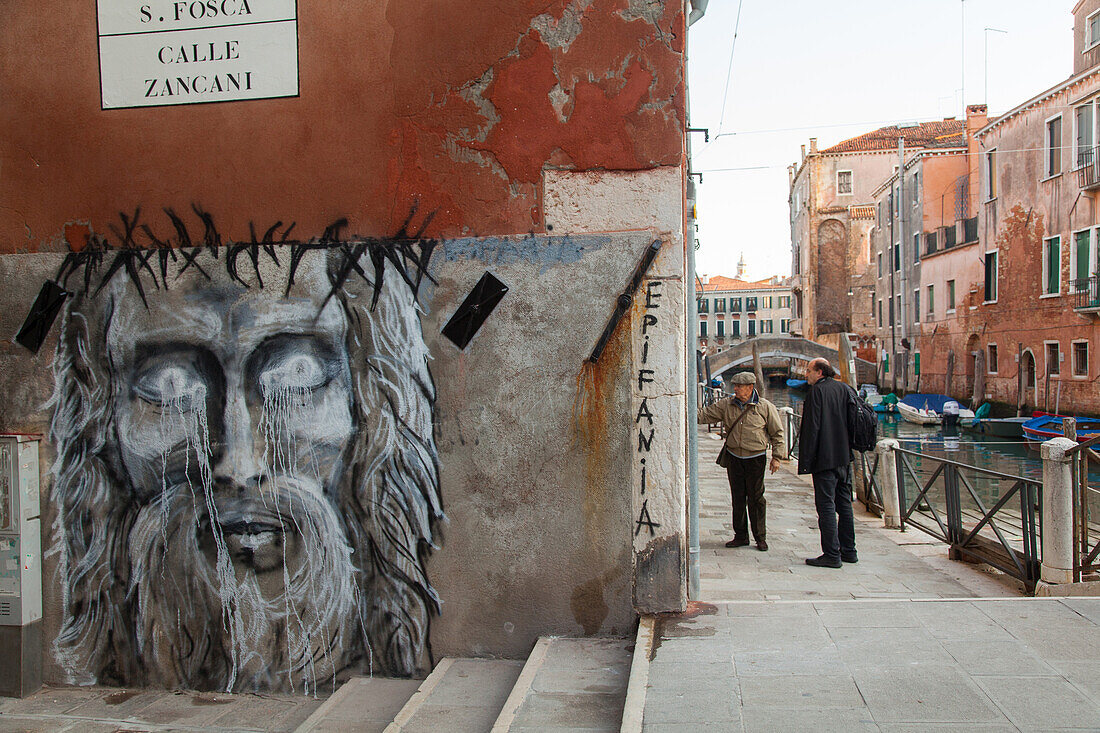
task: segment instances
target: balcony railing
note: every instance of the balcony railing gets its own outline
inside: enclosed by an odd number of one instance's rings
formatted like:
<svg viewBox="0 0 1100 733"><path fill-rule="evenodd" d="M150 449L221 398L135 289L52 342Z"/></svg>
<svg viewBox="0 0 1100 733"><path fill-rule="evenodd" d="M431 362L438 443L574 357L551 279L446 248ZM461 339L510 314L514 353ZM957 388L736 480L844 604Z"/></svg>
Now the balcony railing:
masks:
<svg viewBox="0 0 1100 733"><path fill-rule="evenodd" d="M1080 188L1086 190L1100 187L1100 156L1097 151L1096 146L1080 151L1078 155L1078 182Z"/></svg>
<svg viewBox="0 0 1100 733"><path fill-rule="evenodd" d="M1075 293L1075 310L1082 311L1096 311L1100 312L1100 275L1095 275L1089 278L1075 279L1073 282Z"/></svg>
<svg viewBox="0 0 1100 733"><path fill-rule="evenodd" d="M978 240L978 217L973 217L963 220L964 243L974 242Z"/></svg>

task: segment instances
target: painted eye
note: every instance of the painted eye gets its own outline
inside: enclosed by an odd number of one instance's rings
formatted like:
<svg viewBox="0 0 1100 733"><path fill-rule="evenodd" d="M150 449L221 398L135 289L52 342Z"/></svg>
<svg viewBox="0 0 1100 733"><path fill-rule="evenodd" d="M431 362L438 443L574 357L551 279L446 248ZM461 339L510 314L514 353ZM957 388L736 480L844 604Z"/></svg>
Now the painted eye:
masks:
<svg viewBox="0 0 1100 733"><path fill-rule="evenodd" d="M207 390L204 380L192 367L177 365L166 365L148 371L140 375L135 382L134 390L137 395L146 401L166 407L174 407L179 410L190 411L204 403Z"/></svg>
<svg viewBox="0 0 1100 733"><path fill-rule="evenodd" d="M328 376L323 364L314 355L296 354L288 357L271 366L260 375L260 382L265 392L286 391L314 391L328 382Z"/></svg>

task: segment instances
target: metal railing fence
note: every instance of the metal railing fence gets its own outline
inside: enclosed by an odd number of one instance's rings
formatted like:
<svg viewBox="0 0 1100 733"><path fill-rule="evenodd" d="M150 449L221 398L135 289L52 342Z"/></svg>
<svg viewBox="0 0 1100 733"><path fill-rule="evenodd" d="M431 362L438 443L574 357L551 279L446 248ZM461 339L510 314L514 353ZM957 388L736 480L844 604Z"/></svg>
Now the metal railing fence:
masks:
<svg viewBox="0 0 1100 733"><path fill-rule="evenodd" d="M1042 486L1039 480L1003 473L901 448L894 449L902 529L910 525L948 544L952 558L984 562L1020 580L1031 590L1039 580L1041 557L1041 518ZM976 488L980 478L998 491L988 500L996 500L989 508ZM926 477L919 475L926 461L935 466Z"/></svg>
<svg viewBox="0 0 1100 733"><path fill-rule="evenodd" d="M1100 573L1100 512L1094 511L1100 508L1100 489L1089 484L1089 461L1100 463L1100 455L1092 448L1100 443L1100 436L1071 448L1066 454L1074 457L1072 469L1074 494L1073 499L1074 556L1073 579L1078 582Z"/></svg>

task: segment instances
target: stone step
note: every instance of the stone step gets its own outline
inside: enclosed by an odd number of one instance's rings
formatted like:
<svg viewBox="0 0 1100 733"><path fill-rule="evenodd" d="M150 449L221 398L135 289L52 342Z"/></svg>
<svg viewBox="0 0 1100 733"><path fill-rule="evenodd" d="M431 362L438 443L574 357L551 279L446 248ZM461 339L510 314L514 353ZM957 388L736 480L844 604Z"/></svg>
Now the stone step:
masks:
<svg viewBox="0 0 1100 733"><path fill-rule="evenodd" d="M395 716L392 723L385 728L385 733L487 733L491 728L522 670L525 663L514 660L460 658L444 658Z"/></svg>
<svg viewBox="0 0 1100 733"><path fill-rule="evenodd" d="M633 639L613 638L566 638L542 637L536 644L492 728L492 733L527 733L555 731L619 731L621 724L631 664Z"/></svg>
<svg viewBox="0 0 1100 733"><path fill-rule="evenodd" d="M354 677L345 683L296 729L296 733L343 733L353 731L364 733L383 733L406 703L417 691L421 684L419 680L372 677Z"/></svg>

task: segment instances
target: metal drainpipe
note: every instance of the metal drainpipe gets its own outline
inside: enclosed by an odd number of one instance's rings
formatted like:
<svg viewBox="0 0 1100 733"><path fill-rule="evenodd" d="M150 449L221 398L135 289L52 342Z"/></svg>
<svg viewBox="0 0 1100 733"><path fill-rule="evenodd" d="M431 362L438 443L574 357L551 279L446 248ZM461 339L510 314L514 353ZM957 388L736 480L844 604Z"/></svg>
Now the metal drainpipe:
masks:
<svg viewBox="0 0 1100 733"><path fill-rule="evenodd" d="M698 599L700 591L700 552L698 467L697 463L698 449L697 417L698 413L698 377L695 330L698 322L697 301L694 293L696 279L694 234L689 225L689 235L686 239L687 249L687 336L686 342L687 382L687 421L688 443L687 449L688 485L689 578L688 593L690 599Z"/></svg>
<svg viewBox="0 0 1100 733"><path fill-rule="evenodd" d="M685 239L687 254L687 268L685 288L686 298L687 331L685 360L687 369L686 402L688 440L687 444L688 502L687 512L689 556L688 569L688 597L696 600L700 593L700 553L698 467L697 463L698 441L697 419L698 411L698 370L695 335L698 321L697 302L694 293L696 279L695 258L695 240L693 226L689 224ZM702 18L706 11L708 0L690 0L691 10L688 20L689 26ZM694 185L689 176L688 181L691 202L695 202ZM687 142L690 161L690 138Z"/></svg>
<svg viewBox="0 0 1100 733"><path fill-rule="evenodd" d="M690 0L691 9L688 20L688 24L689 26L701 19L705 13L708 4L708 0Z"/></svg>

